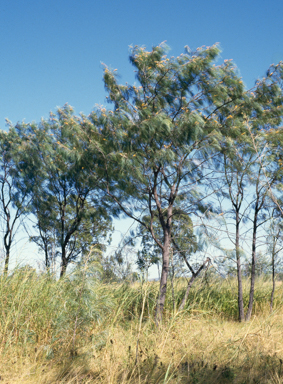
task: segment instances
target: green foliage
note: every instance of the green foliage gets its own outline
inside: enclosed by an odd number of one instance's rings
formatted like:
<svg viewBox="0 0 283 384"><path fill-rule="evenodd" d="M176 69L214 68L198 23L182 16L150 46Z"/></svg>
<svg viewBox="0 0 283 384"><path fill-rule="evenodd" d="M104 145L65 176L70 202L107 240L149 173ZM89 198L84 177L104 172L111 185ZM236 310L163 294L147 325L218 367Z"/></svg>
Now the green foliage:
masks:
<svg viewBox="0 0 283 384"><path fill-rule="evenodd" d="M4 274L8 271L11 249L14 239L15 234L18 228L20 222L30 211L30 199L29 194L31 183L22 183L21 154L21 141L15 130L11 126L9 131L0 131L0 206L1 230L3 230L3 244L5 252L5 259Z"/></svg>
<svg viewBox="0 0 283 384"><path fill-rule="evenodd" d="M37 274L35 270L28 268L15 269L12 275L6 277L2 276L0 280L0 289L1 297L0 306L2 315L0 321L1 345L2 353L6 353L20 344L28 350L33 345L41 345L42 353L49 357L55 357L70 348L70 341L75 337L73 341L75 349L87 340L90 325L99 324L111 310L113 302L104 287L98 284L97 280L90 280L87 276L87 270L77 270L76 273L58 281L53 276L45 274Z"/></svg>
<svg viewBox="0 0 283 384"><path fill-rule="evenodd" d="M166 293L169 264L169 256L174 222L178 220L177 210L186 216L209 211L210 204L205 197L210 193L209 188L208 168L212 163L212 158L221 150L221 138L234 135L231 111L242 103L243 109L238 117L243 127L243 117L250 99L245 93L244 85L231 61L226 61L221 65L216 66L215 62L220 51L217 45L199 49L194 52L187 50L185 54L170 58L166 57L167 47L161 44L149 51L137 46L132 49L130 60L135 69L139 86L120 85L115 72L105 68L104 75L105 87L109 94L108 99L114 106L114 111L107 111L103 109L94 112L91 116L93 128L88 131L87 137L90 150L96 151L97 126L101 135L100 145L103 151L104 167L107 179L107 193L116 203L119 209L145 227L161 250L162 256L162 266L158 316L162 313ZM154 222L156 218L159 222L162 235L160 236ZM150 217L148 223L143 219ZM192 241L190 248L195 248Z"/></svg>
<svg viewBox="0 0 283 384"><path fill-rule="evenodd" d="M132 283L139 280L138 273L133 270L133 265L131 260L127 256L127 249L124 249L123 252L118 251L113 254L108 256L100 255L97 260L101 266L101 273L100 280L108 284L113 282L118 283L124 283L122 282Z"/></svg>
<svg viewBox="0 0 283 384"><path fill-rule="evenodd" d="M111 228L111 218L122 213L138 221L138 233L142 240L142 249L138 255L138 265L141 270L147 270L162 257L161 288L159 297L161 313L165 302L168 271L182 252L186 257L200 250L194 227L194 216L200 216L206 222L221 210L210 200L214 197L232 201L231 218L238 214L244 197L244 189L253 186L255 195L248 198L237 224L244 224L252 209L258 213L255 224L259 226L267 221L268 208L274 203L282 215L280 193L273 194L270 187L276 187L279 192L282 186L282 129L278 128L283 115L283 99L282 90L283 64L272 65L264 78L258 80L252 90L246 90L233 61L227 60L216 66L220 51L219 46L202 47L193 52L186 46L184 55L167 58L168 46L161 44L150 51L138 46L131 47L130 61L136 73L137 85L119 84L117 72L104 67L104 84L113 110L98 108L88 116L75 116L71 107L67 105L50 114L50 118L39 123L10 125L9 133L1 132L0 141L2 151L1 158L0 182L8 188L2 194L2 206L7 223L9 215L3 196L12 192L9 202L16 210L16 217L28 212L26 202L30 200L29 208L35 219L36 234L29 238L44 252L46 268L50 270L59 255L61 262L61 277L65 274L67 266L72 262L87 259L93 246L103 250ZM124 263L118 251L115 256L106 259L100 258L105 279L115 281L125 280L127 275L134 279L130 264ZM241 257L238 240L235 247L238 266ZM12 234L13 230L8 228L7 236ZM9 179L4 179L7 168Z"/></svg>
<svg viewBox="0 0 283 384"><path fill-rule="evenodd" d="M61 275L65 273L68 264L88 254L93 245L99 246L112 229L111 224L110 213L106 209L107 205L100 188L101 176L95 172L95 163L91 172L87 168L88 156L85 152L84 144L80 139L80 129L86 122L85 118L74 116L72 108L67 105L57 111L57 115L51 114L49 121L42 120L40 124L20 124L17 128L30 155L24 162L26 169L25 182L30 176L34 180L31 192L32 198L32 212L36 218L36 228L39 234L30 238L45 252L45 264L49 269L53 258L60 254L62 264Z"/></svg>

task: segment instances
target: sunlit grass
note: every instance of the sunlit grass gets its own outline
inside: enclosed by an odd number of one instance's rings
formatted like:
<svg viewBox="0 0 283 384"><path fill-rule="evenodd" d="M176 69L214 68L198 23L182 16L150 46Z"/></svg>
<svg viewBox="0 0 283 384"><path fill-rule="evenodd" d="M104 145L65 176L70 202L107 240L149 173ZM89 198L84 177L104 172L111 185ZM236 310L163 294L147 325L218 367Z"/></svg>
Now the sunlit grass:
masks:
<svg viewBox="0 0 283 384"><path fill-rule="evenodd" d="M269 301L271 290L271 283L261 278L257 280L254 313L251 322L239 324L237 320L237 288L235 280L212 279L208 281L199 279L193 287L186 308L179 313L178 308L186 287L185 280L176 280L174 289L175 307L171 287L169 283L163 323L157 329L154 320L155 303L158 292L158 283L103 285L83 270L59 282L51 276L37 274L27 270L16 270L10 277L0 277L0 346L1 350L0 375L3 383L131 383L283 383L283 287L278 283L275 297L274 310L270 315ZM249 283L244 281L245 300L247 303Z"/></svg>

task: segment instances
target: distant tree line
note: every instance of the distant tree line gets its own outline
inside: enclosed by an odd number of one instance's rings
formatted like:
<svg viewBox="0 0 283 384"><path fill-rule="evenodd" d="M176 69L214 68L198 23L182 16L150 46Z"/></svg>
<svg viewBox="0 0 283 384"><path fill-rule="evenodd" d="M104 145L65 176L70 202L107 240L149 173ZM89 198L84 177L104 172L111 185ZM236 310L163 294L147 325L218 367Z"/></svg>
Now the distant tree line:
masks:
<svg viewBox="0 0 283 384"><path fill-rule="evenodd" d="M203 250L213 246L220 255L213 263L237 273L239 321L249 320L252 313L255 281L258 271L257 248L264 243L271 257L270 270L274 282L282 244L283 131L282 127L283 101L282 87L283 63L271 66L264 77L256 81L253 89L246 88L234 64L229 59L217 66L219 51L218 45L199 48L194 52L186 48L184 53L177 57L166 57L167 47L162 44L149 51L136 45L132 50L130 60L135 69L137 85L119 84L116 70L104 69L104 82L111 108L98 108L87 115L76 116L69 105L60 108L46 120L36 123L17 123L0 132L0 189L1 219L3 231L4 273L8 273L10 257L16 226L32 217L36 234L29 238L43 251L47 271L56 260L60 259L60 277L64 276L70 263L86 258L92 247L104 251L105 242L112 230L112 218L122 214L136 220L137 226L129 241L134 242L136 237L141 239L137 262L140 270L147 271L152 264L160 264L160 289L156 306L156 323L161 322L169 278L173 279L185 267L191 276L180 309L184 305L194 279L207 268L212 258ZM106 275L111 280L112 263L123 278L128 268L122 270L123 258L121 249L113 258L101 259ZM251 280L249 302L245 312L243 300L242 276L248 274ZM243 267L247 240L251 249L247 268ZM233 246L228 249L223 246L226 237ZM192 255L199 255L198 263L193 262ZM244 234L250 232L250 239Z"/></svg>

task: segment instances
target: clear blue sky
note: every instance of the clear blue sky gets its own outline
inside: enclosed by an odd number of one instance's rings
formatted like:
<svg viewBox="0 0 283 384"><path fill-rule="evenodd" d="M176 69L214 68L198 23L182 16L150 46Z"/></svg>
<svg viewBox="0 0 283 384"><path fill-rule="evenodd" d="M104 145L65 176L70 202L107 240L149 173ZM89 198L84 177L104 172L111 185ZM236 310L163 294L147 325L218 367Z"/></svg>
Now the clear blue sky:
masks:
<svg viewBox="0 0 283 384"><path fill-rule="evenodd" d="M14 124L18 121L37 121L42 117L48 117L49 111L67 102L72 105L77 113L82 112L88 114L96 104L106 104L103 84L101 62L118 69L122 82L132 82L134 78L128 59L129 45L144 45L149 48L165 40L171 48L170 56L182 53L185 45L195 48L219 42L222 48L222 59L233 59L238 66L246 84L251 86L256 78L263 75L271 63L283 60L283 0L256 1L184 0L169 1L165 0L121 0L117 1L73 0L2 0L0 6L0 83L1 87L0 100L0 128L5 129L5 118L9 118Z"/></svg>

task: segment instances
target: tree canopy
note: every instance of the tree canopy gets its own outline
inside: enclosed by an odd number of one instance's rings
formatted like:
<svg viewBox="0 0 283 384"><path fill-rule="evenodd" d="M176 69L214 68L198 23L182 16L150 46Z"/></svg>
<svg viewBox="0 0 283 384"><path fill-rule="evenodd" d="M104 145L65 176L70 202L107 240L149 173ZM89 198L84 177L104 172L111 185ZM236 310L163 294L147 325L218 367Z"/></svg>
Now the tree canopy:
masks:
<svg viewBox="0 0 283 384"><path fill-rule="evenodd" d="M232 236L226 226L226 231L234 247L234 261L237 265L239 318L243 321L243 301L241 295L242 256L240 246L241 227L247 219L252 223L251 286L249 317L252 309L258 228L265 225L277 209L281 216L282 165L282 131L281 125L283 110L282 85L283 63L272 65L262 79L257 80L253 88L247 90L237 69L230 59L218 64L220 50L217 44L192 51L186 46L184 54L176 57L167 56L168 48L164 43L147 51L145 47L133 46L129 58L136 75L136 81L133 85L120 83L116 70L104 67L104 83L110 108L100 107L92 111L89 116L76 116L70 106L66 105L41 123L18 123L15 127L11 125L8 134L1 133L2 159L1 180L10 195L9 185L16 189L10 202L21 212L27 212L27 200L30 214L35 221L34 227L36 234L30 237L44 252L46 269L60 255L62 277L71 262L84 258L93 245L103 247L112 229L111 219L122 214L134 219L138 226L137 231L142 238L141 249L137 254L140 266L157 262L161 255L160 289L156 307L156 322L160 324L166 297L168 275L172 252L184 262L192 275L185 298L193 281L210 260L204 254L196 272L187 258L196 251L202 252L196 240L196 220L201 217L203 225L215 219L215 215L233 218L236 229ZM216 202L222 199L230 208L226 210ZM1 200L6 223L5 199ZM247 195L245 189L250 187L253 192ZM108 259L119 263L114 257Z"/></svg>
<svg viewBox="0 0 283 384"><path fill-rule="evenodd" d="M275 74L270 72L266 78L258 82L253 90L247 91L232 61L226 60L220 65L215 64L220 51L217 45L210 47L204 47L192 52L187 48L185 54L176 57L166 57L167 47L162 44L147 52L145 48L134 46L129 60L135 68L138 85L120 85L115 71L105 68L104 75L105 87L109 94L108 101L114 105L113 111L102 109L91 114L92 126L88 132L89 147L96 149L97 141L92 138L92 129L95 137L98 126L101 134L100 145L103 153L106 178L105 188L108 194L117 204L122 211L147 229L162 252L162 268L159 299L157 307L157 320L161 319L166 294L173 221L178 219L178 210L173 211L176 205L184 212L193 214L209 209L205 204L205 197L209 194L207 182L213 170L213 160L221 151L224 138L228 144L244 136L250 136L250 127L246 119L252 120L252 132L279 123L282 103L281 92L276 76L281 75L281 67L274 67ZM163 232L162 240L157 235L153 224L156 213ZM150 217L150 221L146 222L141 219L144 213Z"/></svg>

